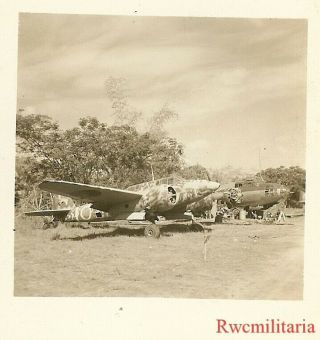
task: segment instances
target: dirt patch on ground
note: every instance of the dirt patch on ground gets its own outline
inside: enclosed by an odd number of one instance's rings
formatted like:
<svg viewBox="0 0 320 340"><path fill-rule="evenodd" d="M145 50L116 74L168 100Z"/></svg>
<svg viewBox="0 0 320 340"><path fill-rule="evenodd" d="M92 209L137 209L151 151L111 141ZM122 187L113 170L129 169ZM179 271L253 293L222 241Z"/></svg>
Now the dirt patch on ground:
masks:
<svg viewBox="0 0 320 340"><path fill-rule="evenodd" d="M207 246L207 261L203 261L203 234L199 232L189 232L184 227L182 232L167 227L159 240L145 238L141 230L129 231L114 229L110 231L97 231L94 236L79 230L79 238L72 230L73 237L68 238L66 233L63 240L52 240L54 234L62 231L36 229L24 225L16 225L15 238L15 296L111 296L207 298L232 299L303 299L303 246L304 224L303 216L288 220L293 225L231 225L227 224L216 225Z"/></svg>

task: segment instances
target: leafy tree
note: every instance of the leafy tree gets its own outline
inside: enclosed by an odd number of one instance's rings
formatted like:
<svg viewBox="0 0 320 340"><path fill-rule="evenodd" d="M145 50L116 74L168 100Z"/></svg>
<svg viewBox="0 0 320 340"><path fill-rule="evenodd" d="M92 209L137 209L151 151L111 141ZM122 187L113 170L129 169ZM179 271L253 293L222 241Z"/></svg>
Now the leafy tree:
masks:
<svg viewBox="0 0 320 340"><path fill-rule="evenodd" d="M127 82L126 78L117 78L110 76L105 82L106 94L112 105L115 125L123 125L136 126L139 121L141 122L142 112L133 107L129 103L129 95L130 91ZM147 125L144 129L149 132L150 135L159 140L160 140L168 136L165 130L165 126L167 122L173 119L178 118L178 114L176 112L169 108L168 104L164 104L161 109L153 113L150 119L146 120Z"/></svg>
<svg viewBox="0 0 320 340"><path fill-rule="evenodd" d="M178 115L165 105L150 118L145 133L139 133L135 126L141 118L142 113L128 104L129 92L126 79L109 77L105 84L107 95L112 104L114 120L114 125L108 126L93 117L86 117L79 120L79 124L75 127L67 130L61 130L57 122L53 121L49 116L37 114L33 115L26 115L23 109L19 110L17 118L16 134L17 138L16 175L16 204L21 203L23 197L28 197L27 204L35 207L41 203L47 204L47 199L43 199L42 195L39 190L34 189L41 181L47 178L124 188L130 185L152 179L152 170L156 178L164 177L179 171L183 165L183 146L173 138L169 138L164 128L166 123Z"/></svg>
<svg viewBox="0 0 320 340"><path fill-rule="evenodd" d="M46 193L41 192L38 185L45 177L40 163L33 157L19 153L16 157L15 189L15 205L23 206L26 209L34 209L47 208L51 200L51 195Z"/></svg>
<svg viewBox="0 0 320 340"><path fill-rule="evenodd" d="M128 124L129 125L135 125L137 121L141 118L142 113L129 105L128 100L128 93L129 91L127 86L127 82L125 78L115 78L110 76L105 83L106 92L107 96L111 102L114 113L113 113L115 120L115 124L118 125Z"/></svg>
<svg viewBox="0 0 320 340"><path fill-rule="evenodd" d="M166 131L165 130L165 124L169 121L173 119L178 118L178 114L176 112L169 108L169 107L166 103L160 110L154 113L148 123L149 123L149 133L154 137L158 139L162 139L166 137L167 135Z"/></svg>
<svg viewBox="0 0 320 340"><path fill-rule="evenodd" d="M220 168L210 169L208 170L210 175L211 179L223 184L228 183L234 182L245 178L249 178L253 177L253 173L248 171L241 168L235 168L229 165Z"/></svg>
<svg viewBox="0 0 320 340"><path fill-rule="evenodd" d="M51 146L59 140L60 134L57 123L52 121L50 117L43 115L24 115L20 113L17 116L16 126L17 144L17 154L23 152L30 155L38 155L38 157L44 158L48 160L48 162L52 162L52 164L57 166L56 159L51 157L52 153Z"/></svg>
<svg viewBox="0 0 320 340"><path fill-rule="evenodd" d="M179 173L180 176L186 179L203 179L207 180L211 177L206 168L198 164L196 165L188 166L183 168Z"/></svg>
<svg viewBox="0 0 320 340"><path fill-rule="evenodd" d="M299 166L295 166L287 167L281 166L277 168L269 168L264 170L257 174L257 176L261 177L267 182L275 182L289 187L292 194L288 203L295 207L295 202L299 201L299 195L300 191L305 191L306 175L306 171Z"/></svg>
<svg viewBox="0 0 320 340"><path fill-rule="evenodd" d="M280 168L269 168L264 170L257 174L257 176L261 176L265 181L270 182L274 182L285 185L289 187L296 187L301 190L305 190L305 186L306 174L305 170L298 166L292 166L287 168L283 166L278 167Z"/></svg>
<svg viewBox="0 0 320 340"><path fill-rule="evenodd" d="M110 127L94 118L88 117L80 119L78 126L64 131L60 130L58 124L52 121L49 117L40 115L17 115L17 143L16 192L17 202L21 196L21 192L30 194L36 184L47 178L110 186L122 188L151 179L151 163L156 178L167 176L181 169L183 148L175 139L169 138L158 139L147 133L139 134L134 127L128 125L114 126Z"/></svg>

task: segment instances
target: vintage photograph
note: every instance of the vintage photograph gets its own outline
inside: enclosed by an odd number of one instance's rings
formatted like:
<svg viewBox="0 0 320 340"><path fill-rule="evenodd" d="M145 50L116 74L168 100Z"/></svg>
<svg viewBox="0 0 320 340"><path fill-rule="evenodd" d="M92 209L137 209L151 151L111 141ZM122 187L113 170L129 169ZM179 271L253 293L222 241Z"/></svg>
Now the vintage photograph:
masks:
<svg viewBox="0 0 320 340"><path fill-rule="evenodd" d="M251 300L302 300L304 284L304 213L306 182L305 158L306 144L307 19L271 19L195 17L168 17L19 13L16 134L14 269L14 295L42 297L149 297Z"/></svg>

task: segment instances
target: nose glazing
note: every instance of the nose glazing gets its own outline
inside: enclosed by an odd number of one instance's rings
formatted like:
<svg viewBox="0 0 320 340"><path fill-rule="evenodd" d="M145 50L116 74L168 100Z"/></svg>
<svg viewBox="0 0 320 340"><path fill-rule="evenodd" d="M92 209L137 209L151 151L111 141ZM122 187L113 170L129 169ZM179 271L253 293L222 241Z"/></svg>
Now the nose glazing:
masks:
<svg viewBox="0 0 320 340"><path fill-rule="evenodd" d="M220 183L211 181L208 181L208 186L211 191L212 189L212 192L216 191L220 186Z"/></svg>
<svg viewBox="0 0 320 340"><path fill-rule="evenodd" d="M208 193L208 194L212 193L217 190L220 186L220 184L216 182L204 180L200 180L198 181L197 182L197 186L200 194L204 194Z"/></svg>

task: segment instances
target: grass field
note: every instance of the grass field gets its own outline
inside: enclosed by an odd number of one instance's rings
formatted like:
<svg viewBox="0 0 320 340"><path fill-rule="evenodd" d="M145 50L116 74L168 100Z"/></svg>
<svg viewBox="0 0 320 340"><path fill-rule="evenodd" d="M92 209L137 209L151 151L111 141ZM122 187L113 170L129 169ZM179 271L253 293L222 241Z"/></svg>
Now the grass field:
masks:
<svg viewBox="0 0 320 340"><path fill-rule="evenodd" d="M303 217L288 219L292 225L232 225L228 224L216 225L207 246L207 262L203 258L203 234L199 232L191 232L184 228L166 228L159 240L144 238L142 229L133 231L121 229L108 231L99 228L95 231L76 228L66 228L43 230L35 228L35 219L17 218L15 229L15 296L105 296L166 297L240 299L302 299L303 287L303 247L304 221ZM62 239L54 240L59 235Z"/></svg>

